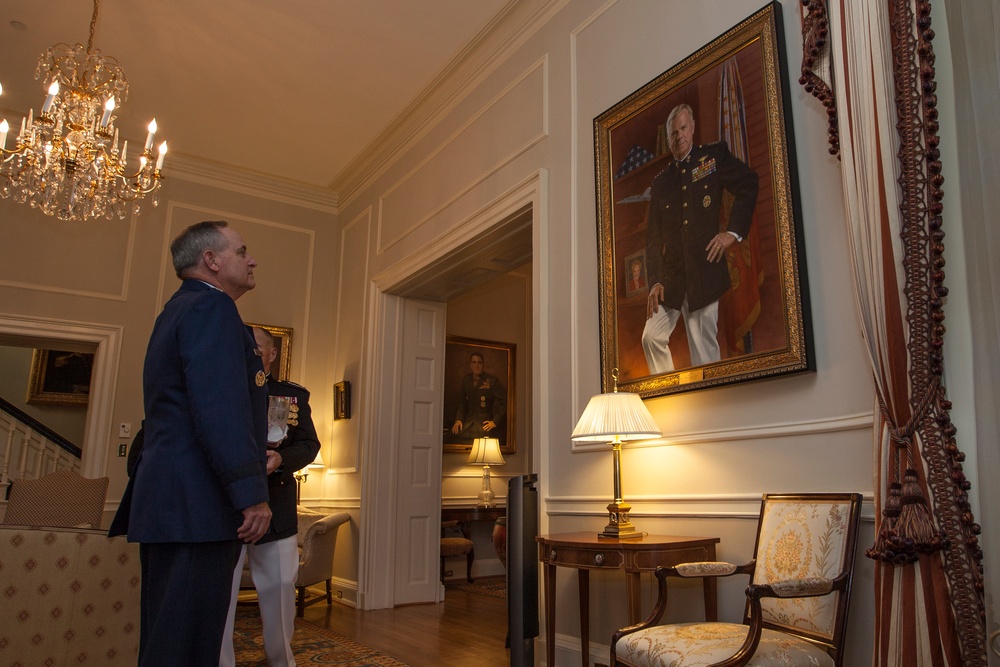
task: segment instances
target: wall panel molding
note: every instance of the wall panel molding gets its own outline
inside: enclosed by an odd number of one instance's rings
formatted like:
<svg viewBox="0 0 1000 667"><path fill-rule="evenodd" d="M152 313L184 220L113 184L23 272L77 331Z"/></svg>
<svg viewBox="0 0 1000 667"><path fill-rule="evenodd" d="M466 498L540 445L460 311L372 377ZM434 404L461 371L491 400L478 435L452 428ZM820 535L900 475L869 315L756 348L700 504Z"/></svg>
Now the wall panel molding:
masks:
<svg viewBox="0 0 1000 667"><path fill-rule="evenodd" d="M872 429L874 422L874 414L869 413L795 421L725 429L697 431L685 433L673 433L663 438L632 442L628 444L628 449L678 445L735 442L739 442L751 440L809 436L826 433L833 433L857 430ZM602 443L573 443L572 448L574 452L596 451L607 452L607 445Z"/></svg>

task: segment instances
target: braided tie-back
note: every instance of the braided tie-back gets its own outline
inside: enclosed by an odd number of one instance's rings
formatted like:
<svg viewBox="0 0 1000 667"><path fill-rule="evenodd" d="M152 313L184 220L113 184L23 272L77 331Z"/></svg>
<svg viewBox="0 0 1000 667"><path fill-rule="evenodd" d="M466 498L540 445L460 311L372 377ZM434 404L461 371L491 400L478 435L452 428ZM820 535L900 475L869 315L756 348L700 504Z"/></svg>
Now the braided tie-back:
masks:
<svg viewBox="0 0 1000 667"><path fill-rule="evenodd" d="M736 570L737 566L731 563L725 562L697 562L693 563L685 563L677 565L674 568L679 576L685 577L724 576L733 574Z"/></svg>
<svg viewBox="0 0 1000 667"><path fill-rule="evenodd" d="M912 412L907 422L901 427L896 427L894 418L889 413L888 408L880 392L877 392L880 410L889 427L890 438L900 447L909 447L914 433L925 417L931 406L939 394L939 378L934 377Z"/></svg>

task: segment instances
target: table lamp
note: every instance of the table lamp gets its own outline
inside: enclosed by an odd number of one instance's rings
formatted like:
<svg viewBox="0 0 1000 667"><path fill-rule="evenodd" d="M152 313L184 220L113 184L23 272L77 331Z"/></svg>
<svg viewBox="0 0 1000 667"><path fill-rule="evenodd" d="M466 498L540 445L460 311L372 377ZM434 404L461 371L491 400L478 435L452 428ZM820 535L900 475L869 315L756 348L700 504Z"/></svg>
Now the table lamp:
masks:
<svg viewBox="0 0 1000 667"><path fill-rule="evenodd" d="M662 433L638 394L617 391L617 372L613 374L615 383L613 392L593 396L580 418L571 436L572 440L579 442L610 442L613 453L614 499L607 507L609 514L609 523L599 537L625 539L642 537L642 533L637 531L629 519L630 505L624 502L621 487L621 448L624 441L649 439L662 436Z"/></svg>
<svg viewBox="0 0 1000 667"><path fill-rule="evenodd" d="M495 495L491 488L490 475L490 465L501 465L505 463L500 450L500 443L498 438L483 437L485 438L476 438L473 442L472 450L467 461L468 464L483 464L483 476L482 487L478 497L478 507L495 507Z"/></svg>

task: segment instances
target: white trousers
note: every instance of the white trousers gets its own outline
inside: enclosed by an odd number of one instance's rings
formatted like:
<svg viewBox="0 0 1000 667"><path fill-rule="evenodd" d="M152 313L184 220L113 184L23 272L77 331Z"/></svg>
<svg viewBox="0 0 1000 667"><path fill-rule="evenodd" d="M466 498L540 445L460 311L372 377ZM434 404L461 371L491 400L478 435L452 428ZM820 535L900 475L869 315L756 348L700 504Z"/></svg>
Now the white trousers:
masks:
<svg viewBox="0 0 1000 667"><path fill-rule="evenodd" d="M691 365L696 366L719 361L721 356L719 343L717 337L719 304L718 300L693 312L689 312L686 297L680 310L664 307L661 303L651 318L646 320L642 335L642 346L651 375L673 372L675 368L669 346L670 339L680 317L684 318L691 357Z"/></svg>
<svg viewBox="0 0 1000 667"><path fill-rule="evenodd" d="M233 635L237 601L245 554L248 558L253 582L257 592L262 624L265 653L270 667L294 667L296 663L290 645L293 634L296 610L295 601L295 582L297 577L299 561L296 535L260 545L244 545L233 579L231 600L219 663L221 667L235 667Z"/></svg>

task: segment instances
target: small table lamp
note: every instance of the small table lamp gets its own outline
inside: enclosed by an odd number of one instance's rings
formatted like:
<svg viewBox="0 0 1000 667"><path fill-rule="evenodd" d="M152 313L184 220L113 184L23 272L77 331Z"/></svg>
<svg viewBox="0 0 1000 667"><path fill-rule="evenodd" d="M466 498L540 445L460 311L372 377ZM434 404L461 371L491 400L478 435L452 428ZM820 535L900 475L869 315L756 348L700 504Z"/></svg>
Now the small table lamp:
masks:
<svg viewBox="0 0 1000 667"><path fill-rule="evenodd" d="M505 463L500 450L500 441L496 438L484 437L486 438L476 438L473 442L473 446L467 464L483 464L483 478L481 491L478 496L479 500L478 507L495 507L495 495L491 488L490 475L490 465L501 465Z"/></svg>
<svg viewBox="0 0 1000 667"><path fill-rule="evenodd" d="M615 383L614 392L596 395L592 397L580 418L571 436L572 440L580 442L610 442L613 449L614 501L607 506L610 518L609 523L599 537L618 538L641 538L643 533L636 531L629 518L630 505L624 502L621 489L621 448L624 441L648 439L662 436L662 433L638 394L617 391L617 372L614 372Z"/></svg>
<svg viewBox="0 0 1000 667"><path fill-rule="evenodd" d="M296 481L297 486L296 490L297 494L296 504L300 503L301 485L308 477L308 471L311 469L318 469L326 467L322 457L321 452L317 451L316 458L304 468L294 473L293 476Z"/></svg>

